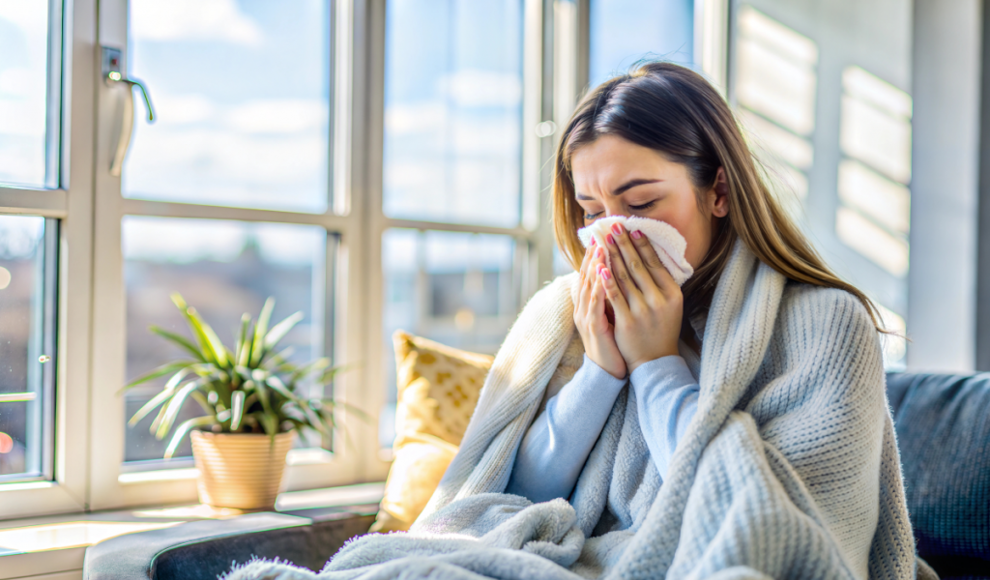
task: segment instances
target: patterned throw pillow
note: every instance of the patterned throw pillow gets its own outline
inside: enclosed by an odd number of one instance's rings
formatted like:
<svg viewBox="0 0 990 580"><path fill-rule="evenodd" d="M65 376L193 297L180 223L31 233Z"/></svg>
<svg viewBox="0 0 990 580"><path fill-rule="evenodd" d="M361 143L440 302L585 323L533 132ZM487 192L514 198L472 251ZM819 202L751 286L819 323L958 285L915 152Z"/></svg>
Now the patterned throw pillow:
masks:
<svg viewBox="0 0 990 580"><path fill-rule="evenodd" d="M494 357L459 350L398 330L393 336L397 365L398 403L396 413L396 438L393 448L393 460L379 514L370 532L382 532L407 529L424 508L456 452L475 407L479 394Z"/></svg>

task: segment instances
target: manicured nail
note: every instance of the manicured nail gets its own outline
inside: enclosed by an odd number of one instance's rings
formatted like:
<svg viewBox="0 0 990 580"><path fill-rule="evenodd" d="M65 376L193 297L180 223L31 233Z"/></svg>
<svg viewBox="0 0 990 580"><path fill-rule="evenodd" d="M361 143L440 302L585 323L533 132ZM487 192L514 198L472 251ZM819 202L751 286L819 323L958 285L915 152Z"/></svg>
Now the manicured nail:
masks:
<svg viewBox="0 0 990 580"><path fill-rule="evenodd" d="M643 237L643 235L641 231L637 230L630 232L630 235L632 238L637 240Z"/></svg>
<svg viewBox="0 0 990 580"><path fill-rule="evenodd" d="M606 236L606 240L609 245L614 245L615 243L614 239L611 234L609 234Z"/></svg>
<svg viewBox="0 0 990 580"><path fill-rule="evenodd" d="M595 252L595 256L600 258L603 257L604 257L604 251L601 247L597 248Z"/></svg>
<svg viewBox="0 0 990 580"><path fill-rule="evenodd" d="M605 266L603 265L599 265L596 270L598 275L601 275L603 270L605 269Z"/></svg>
<svg viewBox="0 0 990 580"><path fill-rule="evenodd" d="M592 238L590 244L591 246L595 246L596 244L596 239L594 238Z"/></svg>
<svg viewBox="0 0 990 580"><path fill-rule="evenodd" d="M609 269L603 268L600 270L600 274L604 280L611 280L611 275L608 270Z"/></svg>
<svg viewBox="0 0 990 580"><path fill-rule="evenodd" d="M622 228L621 224L617 223L614 223L611 228L612 231L617 235L621 235L623 231Z"/></svg>

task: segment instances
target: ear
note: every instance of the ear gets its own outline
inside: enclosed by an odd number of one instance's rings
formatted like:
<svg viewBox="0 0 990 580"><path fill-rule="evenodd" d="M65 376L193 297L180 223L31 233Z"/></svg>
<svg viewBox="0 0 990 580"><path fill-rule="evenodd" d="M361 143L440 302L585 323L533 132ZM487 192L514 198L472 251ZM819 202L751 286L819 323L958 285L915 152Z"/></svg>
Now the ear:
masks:
<svg viewBox="0 0 990 580"><path fill-rule="evenodd" d="M713 204L711 209L713 216L721 218L727 216L729 209L728 187L723 167L718 167L715 184L712 190L714 197Z"/></svg>

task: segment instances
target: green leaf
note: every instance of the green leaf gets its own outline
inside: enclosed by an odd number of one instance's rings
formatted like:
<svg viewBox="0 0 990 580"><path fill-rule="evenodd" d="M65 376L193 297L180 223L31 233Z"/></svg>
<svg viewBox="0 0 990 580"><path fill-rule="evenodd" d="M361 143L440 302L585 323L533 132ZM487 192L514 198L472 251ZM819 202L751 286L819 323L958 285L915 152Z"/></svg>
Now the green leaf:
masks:
<svg viewBox="0 0 990 580"><path fill-rule="evenodd" d="M322 375L320 381L325 384L332 381L337 375L343 372L358 368L360 365L356 363L351 364L340 365L327 369Z"/></svg>
<svg viewBox="0 0 990 580"><path fill-rule="evenodd" d="M278 432L278 423L274 414L266 413L261 413L259 419L259 421L267 434L273 438Z"/></svg>
<svg viewBox="0 0 990 580"><path fill-rule="evenodd" d="M326 406L331 408L340 407L345 411L356 416L360 419L368 423L373 423L373 419L370 415L359 408L342 401L337 401L331 398L320 399L321 403Z"/></svg>
<svg viewBox="0 0 990 580"><path fill-rule="evenodd" d="M174 393L174 389L168 389L160 392L142 406L131 418L128 422L129 426L133 427L134 426L153 410L171 397Z"/></svg>
<svg viewBox="0 0 990 580"><path fill-rule="evenodd" d="M170 441L164 455L164 459L170 459L174 453L181 441L190 430L195 427L200 427L215 424L216 420L212 415L190 419L180 424Z"/></svg>
<svg viewBox="0 0 990 580"><path fill-rule="evenodd" d="M255 392L258 396L258 398L262 405L263 409L266 414L273 413L270 401L270 396L267 385L264 381L253 381L255 386Z"/></svg>
<svg viewBox="0 0 990 580"><path fill-rule="evenodd" d="M303 379L307 377L314 372L322 370L330 365L330 361L327 357L322 357L308 364L301 366L291 373L290 382L293 383Z"/></svg>
<svg viewBox="0 0 990 580"><path fill-rule="evenodd" d="M122 393L134 387L147 382L171 373L177 372L196 364L195 361L173 361L160 366L130 382L121 389L118 394Z"/></svg>
<svg viewBox="0 0 990 580"><path fill-rule="evenodd" d="M278 376L272 375L266 379L267 384L285 398L297 403L300 402L300 398L290 389L284 384Z"/></svg>
<svg viewBox="0 0 990 580"><path fill-rule="evenodd" d="M230 430L234 432L238 430L243 416L245 397L245 392L242 390L238 390L233 393L232 398L232 410Z"/></svg>
<svg viewBox="0 0 990 580"><path fill-rule="evenodd" d="M198 390L194 390L190 395L201 407L206 413L211 416L215 416L217 412L215 407L210 403L205 395Z"/></svg>
<svg viewBox="0 0 990 580"><path fill-rule="evenodd" d="M277 324L269 331L265 337L264 342L265 349L269 350L275 346L295 325L303 319L303 313L300 311L291 315Z"/></svg>
<svg viewBox="0 0 990 580"><path fill-rule="evenodd" d="M191 321L195 321L197 328L197 332L202 334L205 338L206 345L208 345L218 366L223 367L228 366L228 358L226 353L226 349L210 325L204 321L195 308L190 307L186 311L187 316Z"/></svg>
<svg viewBox="0 0 990 580"><path fill-rule="evenodd" d="M225 349L214 331L199 315L195 308L189 307L179 293L175 292L171 296L173 301L182 313L197 339L206 362L211 362L223 367L227 366L227 360Z"/></svg>
<svg viewBox="0 0 990 580"><path fill-rule="evenodd" d="M219 399L218 403L227 409L231 408L232 403L231 399L232 393L230 386L226 380L223 380L219 377L211 377L208 383L217 394Z"/></svg>
<svg viewBox="0 0 990 580"><path fill-rule="evenodd" d="M236 365L241 366L245 366L250 359L251 347L251 341L249 333L249 328L251 320L249 313L243 313L241 320L241 327L235 347L236 356L235 357Z"/></svg>
<svg viewBox="0 0 990 580"><path fill-rule="evenodd" d="M188 382L176 392L167 405L167 410L164 415L161 422L157 427L156 434L156 438L162 440L171 428L180 410L189 394L200 386L200 380Z"/></svg>
<svg viewBox="0 0 990 580"><path fill-rule="evenodd" d="M264 351L263 344L268 330L268 326L275 302L274 297L269 297L266 301L259 315L258 321L254 330L253 342L249 362L249 366L255 367L260 364Z"/></svg>
<svg viewBox="0 0 990 580"><path fill-rule="evenodd" d="M156 334L176 344L189 352L201 362L206 362L201 351L188 339L180 335L173 333L155 325L151 325L149 329L152 333Z"/></svg>

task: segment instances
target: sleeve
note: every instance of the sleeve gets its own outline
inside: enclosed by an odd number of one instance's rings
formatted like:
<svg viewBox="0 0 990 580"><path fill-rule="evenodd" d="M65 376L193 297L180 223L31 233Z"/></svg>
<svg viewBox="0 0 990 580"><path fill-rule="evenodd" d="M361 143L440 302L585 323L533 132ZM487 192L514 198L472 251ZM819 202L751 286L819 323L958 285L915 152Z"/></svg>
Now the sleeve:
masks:
<svg viewBox="0 0 990 580"><path fill-rule="evenodd" d="M585 355L581 368L556 396L549 400L543 413L539 415L529 429L520 445L505 493L523 496L536 503L569 496L622 388L626 383L625 379L617 379L604 370Z"/></svg>
<svg viewBox="0 0 990 580"><path fill-rule="evenodd" d="M648 448L662 479L666 479L669 463L680 439L697 410L700 387L691 374L684 359L680 356L672 355L647 362L636 368L630 376L630 383L635 393L640 426Z"/></svg>

